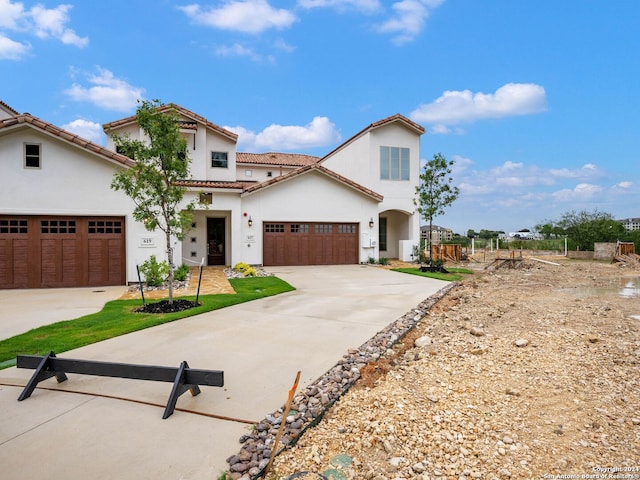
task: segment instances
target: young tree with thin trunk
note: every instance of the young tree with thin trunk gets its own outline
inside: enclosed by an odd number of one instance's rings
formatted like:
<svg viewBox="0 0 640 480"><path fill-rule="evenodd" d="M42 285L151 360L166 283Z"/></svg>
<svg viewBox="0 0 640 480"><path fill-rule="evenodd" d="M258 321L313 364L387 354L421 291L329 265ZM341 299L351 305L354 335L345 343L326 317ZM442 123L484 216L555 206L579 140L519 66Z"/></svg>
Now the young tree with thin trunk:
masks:
<svg viewBox="0 0 640 480"><path fill-rule="evenodd" d="M431 249L433 222L433 218L444 213L444 209L449 206L457 199L459 192L458 187L452 186L452 179L451 174L454 161L447 160L442 154L438 153L433 156L433 158L426 163L420 176L420 183L416 188L416 197L413 203L418 207L416 209L424 220L428 221L429 227L428 241L429 263L432 264Z"/></svg>
<svg viewBox="0 0 640 480"><path fill-rule="evenodd" d="M168 283L169 287L169 303L173 303L173 281L175 267L173 255L172 238L183 240L190 229L194 210L199 201L194 200L185 205L183 201L186 188L175 183L188 178L190 161L187 154L185 138L180 134L179 127L180 118L176 111L163 108L158 100L141 102L136 113L137 122L144 133L145 138L140 140L132 139L127 135L114 135L113 140L119 151L136 161L133 167L115 173L110 187L115 190L121 190L134 201L135 207L133 214L136 221L142 222L149 231L161 230L165 235L167 258L169 269Z"/></svg>

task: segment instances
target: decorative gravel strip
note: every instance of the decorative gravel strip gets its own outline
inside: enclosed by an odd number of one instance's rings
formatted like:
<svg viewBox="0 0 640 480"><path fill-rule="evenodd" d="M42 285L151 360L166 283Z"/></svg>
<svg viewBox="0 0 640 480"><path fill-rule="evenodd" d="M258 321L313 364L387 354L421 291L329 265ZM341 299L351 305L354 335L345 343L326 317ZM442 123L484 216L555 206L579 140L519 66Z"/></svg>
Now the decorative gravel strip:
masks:
<svg viewBox="0 0 640 480"><path fill-rule="evenodd" d="M316 425L322 418L325 412L360 378L362 369L369 364L378 360L392 347L414 328L436 303L446 295L457 283L452 282L389 325L357 349L351 349L327 372L295 396L289 413L281 440L282 446L277 454L294 445L307 429ZM234 480L255 480L262 477L273 448L276 435L282 421L283 406L256 424L254 432L249 435L243 435L239 440L243 445L239 453L228 458L229 472Z"/></svg>

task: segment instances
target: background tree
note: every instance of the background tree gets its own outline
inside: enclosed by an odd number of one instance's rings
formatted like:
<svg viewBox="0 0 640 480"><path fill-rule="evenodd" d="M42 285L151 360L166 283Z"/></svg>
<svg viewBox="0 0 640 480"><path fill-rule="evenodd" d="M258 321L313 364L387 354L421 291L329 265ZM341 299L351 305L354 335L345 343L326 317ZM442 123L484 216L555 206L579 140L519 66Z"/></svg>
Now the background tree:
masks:
<svg viewBox="0 0 640 480"><path fill-rule="evenodd" d="M605 212L590 212L583 210L578 212L574 211L565 212L557 224L575 244L575 246L581 250L593 250L595 242L615 242L623 238L626 232L622 224L614 219L613 215Z"/></svg>
<svg viewBox="0 0 640 480"><path fill-rule="evenodd" d="M178 186L176 182L187 179L189 174L189 160L186 148L186 141L179 131L179 117L176 111L163 108L158 100L141 102L136 113L137 121L146 138L142 140L131 139L128 135L114 135L113 140L119 151L136 161L133 167L115 173L110 187L115 190L122 190L136 204L133 213L135 220L142 222L149 231L161 230L165 235L167 259L169 266L169 303L173 303L173 280L175 266L173 260L172 237L183 240L191 226L193 212L198 201L194 200L184 205L185 187Z"/></svg>
<svg viewBox="0 0 640 480"><path fill-rule="evenodd" d="M434 155L432 159L425 164L422 172L419 177L420 182L416 189L416 196L414 202L421 217L427 221L429 225L428 235L429 263L432 264L431 249L433 222L433 218L444 213L444 209L452 204L457 198L460 190L452 184L451 174L454 161L447 160L442 154L439 153Z"/></svg>

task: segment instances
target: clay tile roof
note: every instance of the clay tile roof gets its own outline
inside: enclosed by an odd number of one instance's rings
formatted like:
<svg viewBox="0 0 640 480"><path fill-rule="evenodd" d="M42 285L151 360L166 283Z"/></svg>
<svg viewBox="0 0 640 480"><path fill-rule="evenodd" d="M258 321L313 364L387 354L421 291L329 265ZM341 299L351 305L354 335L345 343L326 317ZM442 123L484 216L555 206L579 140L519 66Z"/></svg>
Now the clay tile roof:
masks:
<svg viewBox="0 0 640 480"><path fill-rule="evenodd" d="M243 190L248 187L256 183L257 182L249 182L237 181L233 182L227 181L220 181L198 180L184 180L175 182L176 185L187 187L198 188L207 188L230 189Z"/></svg>
<svg viewBox="0 0 640 480"><path fill-rule="evenodd" d="M28 125L41 130L51 135L90 151L100 155L108 159L127 166L133 166L134 162L131 159L85 139L75 134L62 129L29 114L19 114L19 115L0 121L0 132L6 129L16 128Z"/></svg>
<svg viewBox="0 0 640 480"><path fill-rule="evenodd" d="M380 194L375 192L319 164L312 164L297 169L284 175L276 177L260 183L252 185L246 188L244 193L251 193L256 191L291 179L297 176L305 174L309 172L316 171L321 173L339 182L349 186L380 202L385 198Z"/></svg>
<svg viewBox="0 0 640 480"><path fill-rule="evenodd" d="M158 110L162 112L173 110L190 119L205 124L206 127L235 142L237 141L238 135L211 122L205 118L185 108L173 103L169 103L161 106ZM108 134L108 130L136 122L136 116L134 115L102 125L104 130Z"/></svg>
<svg viewBox="0 0 640 480"><path fill-rule="evenodd" d="M19 112L18 112L14 109L4 102L0 100L0 105L6 109L10 111L10 113L14 114L15 115L19 115Z"/></svg>
<svg viewBox="0 0 640 480"><path fill-rule="evenodd" d="M236 155L236 162L242 164L278 165L287 166L292 166L296 167L310 165L317 163L321 159L318 157L309 155L289 153L279 153L275 152L261 153L250 153L238 152Z"/></svg>
<svg viewBox="0 0 640 480"><path fill-rule="evenodd" d="M340 145L319 160L322 162L361 136L371 131L381 127L395 122L399 122L407 128L413 131L419 135L421 135L425 132L425 128L404 116L399 113L372 123Z"/></svg>

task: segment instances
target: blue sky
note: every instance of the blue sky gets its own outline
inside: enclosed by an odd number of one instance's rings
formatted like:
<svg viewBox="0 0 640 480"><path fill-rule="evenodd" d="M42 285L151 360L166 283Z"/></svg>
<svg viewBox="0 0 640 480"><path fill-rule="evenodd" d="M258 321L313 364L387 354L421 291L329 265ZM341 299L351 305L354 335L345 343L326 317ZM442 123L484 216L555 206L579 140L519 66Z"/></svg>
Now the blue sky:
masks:
<svg viewBox="0 0 640 480"><path fill-rule="evenodd" d="M460 189L459 200L434 222L461 232L484 229L513 231L558 218L572 210L609 212L617 218L640 217L640 2L633 0L364 0L244 0L191 3L165 0L54 1L0 0L0 99L18 111L27 112L102 144L101 124L134 114L137 99L158 99L179 104L239 134L239 152L288 151L322 156L372 122L399 112L426 127L421 143L421 157L426 160L439 152L455 162L453 180Z"/></svg>

